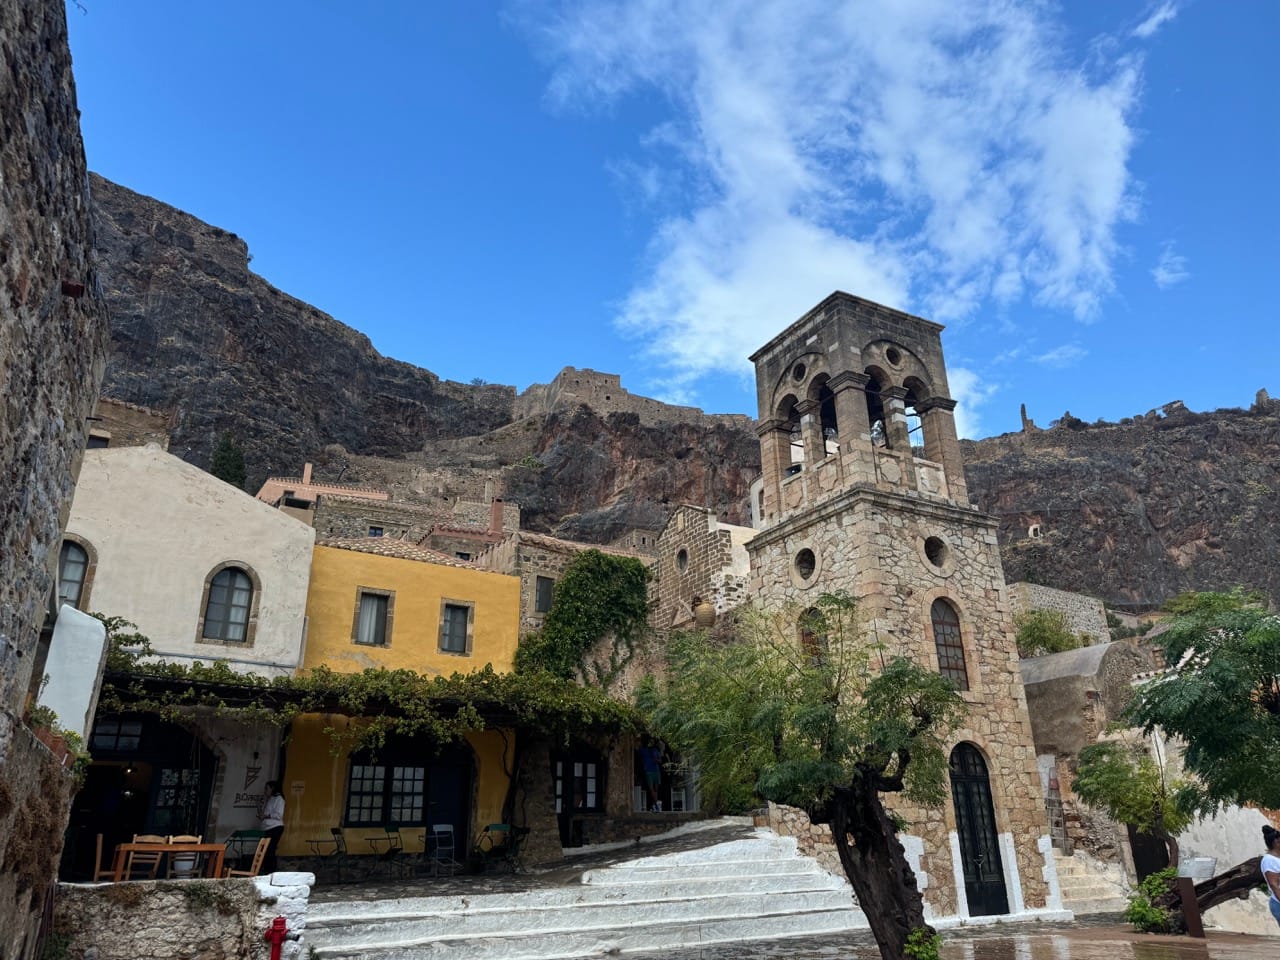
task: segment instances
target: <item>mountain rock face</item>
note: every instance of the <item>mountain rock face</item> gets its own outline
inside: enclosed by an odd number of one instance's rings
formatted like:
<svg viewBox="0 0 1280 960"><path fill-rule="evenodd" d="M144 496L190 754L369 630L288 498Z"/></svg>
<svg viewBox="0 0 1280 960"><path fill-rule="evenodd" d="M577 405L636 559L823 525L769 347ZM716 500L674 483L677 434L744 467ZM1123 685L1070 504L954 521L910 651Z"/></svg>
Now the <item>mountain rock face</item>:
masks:
<svg viewBox="0 0 1280 960"><path fill-rule="evenodd" d="M967 481L972 502L999 518L1003 561L1008 581L1026 580L1094 595L1119 608L1147 609L1180 592L1193 589L1227 589L1240 584L1260 590L1274 602L1280 601L1280 569L1274 561L1280 529L1280 403L1261 392L1252 408L1193 413L1178 402L1121 423L1087 425L1067 415L1051 430L1034 429L964 444Z"/></svg>
<svg viewBox="0 0 1280 960"><path fill-rule="evenodd" d="M431 372L380 356L365 336L274 288L249 271L244 241L168 206L94 176L99 254L112 321L113 348L104 394L172 413L171 452L204 467L220 432L230 430L245 449L252 489L269 474L296 475L303 460L314 461L316 479L380 485L402 499L427 502L501 495L520 504L525 528L588 542L607 542L632 527L660 530L675 503L710 506L726 523L749 524L749 484L760 471L758 442L748 419L672 407L626 394L612 375L565 368L552 385L536 385L518 397L513 387L444 382ZM1182 590L1251 585L1280 601L1280 571L1268 562L1280 537L1280 404L1261 394L1251 409L1195 414L1178 403L1122 423L1086 425L1067 415L1055 426L963 444L972 502L1000 518L1006 578L1091 593L1121 607L1146 608Z"/></svg>
<svg viewBox="0 0 1280 960"><path fill-rule="evenodd" d="M247 244L235 235L95 175L91 179L103 284L112 317L112 349L102 393L134 403L175 412L170 451L205 467L221 430L231 430L244 448L253 487L269 474L296 473L304 459L331 442L368 454L395 455L421 448L432 439L488 430L510 420L515 390L506 386L475 387L441 380L429 371L380 356L365 336L309 305L281 292L250 271Z"/></svg>

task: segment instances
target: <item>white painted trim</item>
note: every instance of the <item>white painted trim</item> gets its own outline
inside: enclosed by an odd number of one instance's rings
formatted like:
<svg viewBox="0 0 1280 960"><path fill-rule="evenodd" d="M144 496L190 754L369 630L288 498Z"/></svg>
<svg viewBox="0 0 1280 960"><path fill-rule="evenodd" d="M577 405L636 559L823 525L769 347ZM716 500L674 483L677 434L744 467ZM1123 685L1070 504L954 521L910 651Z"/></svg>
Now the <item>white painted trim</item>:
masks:
<svg viewBox="0 0 1280 960"><path fill-rule="evenodd" d="M950 849L956 894L957 910L957 916L960 921L967 920L970 916L964 877L964 871L960 844L957 831L948 831L948 838Z"/></svg>
<svg viewBox="0 0 1280 960"><path fill-rule="evenodd" d="M1025 902L1022 890L1016 850L1012 833L1000 833L997 838L1001 854L1004 879L1011 914L1021 914L1025 912Z"/></svg>
<svg viewBox="0 0 1280 960"><path fill-rule="evenodd" d="M1057 870L1052 839L1049 835L1042 835L1037 842L1037 847L1044 861L1042 876L1047 886L1046 905L1047 909L1062 909L1063 905L1061 893L1061 885Z"/></svg>

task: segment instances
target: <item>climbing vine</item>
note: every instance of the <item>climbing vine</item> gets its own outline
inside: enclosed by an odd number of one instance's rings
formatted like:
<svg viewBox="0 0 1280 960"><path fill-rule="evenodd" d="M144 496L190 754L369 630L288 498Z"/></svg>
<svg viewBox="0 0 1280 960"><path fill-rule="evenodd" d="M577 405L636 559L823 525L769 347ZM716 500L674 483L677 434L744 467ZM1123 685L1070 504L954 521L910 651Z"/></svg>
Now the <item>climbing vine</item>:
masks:
<svg viewBox="0 0 1280 960"><path fill-rule="evenodd" d="M522 637L516 660L518 672L528 675L543 671L564 679L582 677L604 689L630 660L647 633L649 571L639 559L604 554L597 550L583 550L572 560L556 584L552 605L540 631ZM584 664L584 657L597 641L609 635L614 641L607 662Z"/></svg>
<svg viewBox="0 0 1280 960"><path fill-rule="evenodd" d="M103 712L152 712L171 722L186 719L194 713L212 714L250 724L261 723L283 727L305 713L352 717L351 724L326 724L335 750L381 747L389 736L421 736L443 745L489 725L511 726L556 737L578 730L616 731L635 727L637 717L630 706L611 699L602 692L541 671L531 674L496 673L489 664L477 672L430 677L405 669L370 668L357 673L341 673L321 665L299 676L266 677L236 673L225 662L178 664L149 660L150 645L126 620L102 617L108 627L109 655L99 707Z"/></svg>

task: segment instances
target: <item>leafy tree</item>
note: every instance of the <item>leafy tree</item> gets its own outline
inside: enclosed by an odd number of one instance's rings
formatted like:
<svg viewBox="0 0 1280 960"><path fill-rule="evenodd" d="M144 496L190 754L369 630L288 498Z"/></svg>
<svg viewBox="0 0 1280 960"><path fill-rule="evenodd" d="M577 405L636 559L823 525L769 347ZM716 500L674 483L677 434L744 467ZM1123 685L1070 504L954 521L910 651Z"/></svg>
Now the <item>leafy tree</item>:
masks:
<svg viewBox="0 0 1280 960"><path fill-rule="evenodd" d="M231 433L227 431L222 434L213 452L210 471L213 475L242 490L244 489L247 477L243 450L236 442Z"/></svg>
<svg viewBox="0 0 1280 960"><path fill-rule="evenodd" d="M1017 614L1014 619L1017 649L1021 658L1034 657L1066 651L1081 646L1081 639L1071 632L1065 614L1059 610L1036 609Z"/></svg>
<svg viewBox="0 0 1280 960"><path fill-rule="evenodd" d="M1165 764L1153 757L1142 743L1103 741L1084 748L1079 755L1077 776L1072 790L1086 805L1103 810L1115 820L1162 840L1168 848L1170 864L1176 867L1180 859L1176 837L1192 822L1199 800L1199 789L1187 779L1170 777Z"/></svg>
<svg viewBox="0 0 1280 960"><path fill-rule="evenodd" d="M1168 668L1163 676L1138 686L1127 712L1128 719L1148 732L1159 728L1185 743L1184 767L1204 786L1200 807L1206 813L1224 804L1253 804L1268 808L1280 808L1280 778L1275 771L1275 758L1280 755L1280 618L1259 606L1257 597L1238 590L1232 593L1204 593L1181 596L1169 605L1176 614L1168 630L1159 635Z"/></svg>
<svg viewBox="0 0 1280 960"><path fill-rule="evenodd" d="M739 616L733 636L722 640L699 633L677 635L668 648L668 677L641 690L640 704L653 726L670 744L697 761L703 794L732 810L764 799L799 807L816 823L830 825L839 856L885 960L902 960L914 930L913 950L934 936L923 917L923 901L896 834L900 824L884 805L884 794L900 793L917 804L940 805L947 791L945 739L961 719L965 705L952 684L942 677L865 639L854 600L845 593L820 596L813 612L805 614L803 636L797 609L770 612L750 608Z"/></svg>

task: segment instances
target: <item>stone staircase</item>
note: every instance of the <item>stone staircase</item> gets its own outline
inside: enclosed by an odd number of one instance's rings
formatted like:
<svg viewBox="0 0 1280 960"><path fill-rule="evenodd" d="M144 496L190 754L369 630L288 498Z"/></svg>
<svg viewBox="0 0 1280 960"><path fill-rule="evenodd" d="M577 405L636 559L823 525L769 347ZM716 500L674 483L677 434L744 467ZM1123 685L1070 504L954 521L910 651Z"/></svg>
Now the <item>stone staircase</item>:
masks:
<svg viewBox="0 0 1280 960"><path fill-rule="evenodd" d="M1120 866L1103 863L1078 852L1073 857L1055 849L1054 854L1060 886L1063 906L1078 915L1116 913L1123 912L1128 904L1128 890Z"/></svg>
<svg viewBox="0 0 1280 960"><path fill-rule="evenodd" d="M322 960L408 960L414 958L461 960L501 957L505 960L548 960L690 947L743 940L837 933L868 926L846 882L822 870L814 861L796 855L795 840L760 831L757 836L676 853L640 858L583 873L579 884L504 893L313 903L308 912L303 942Z"/></svg>

